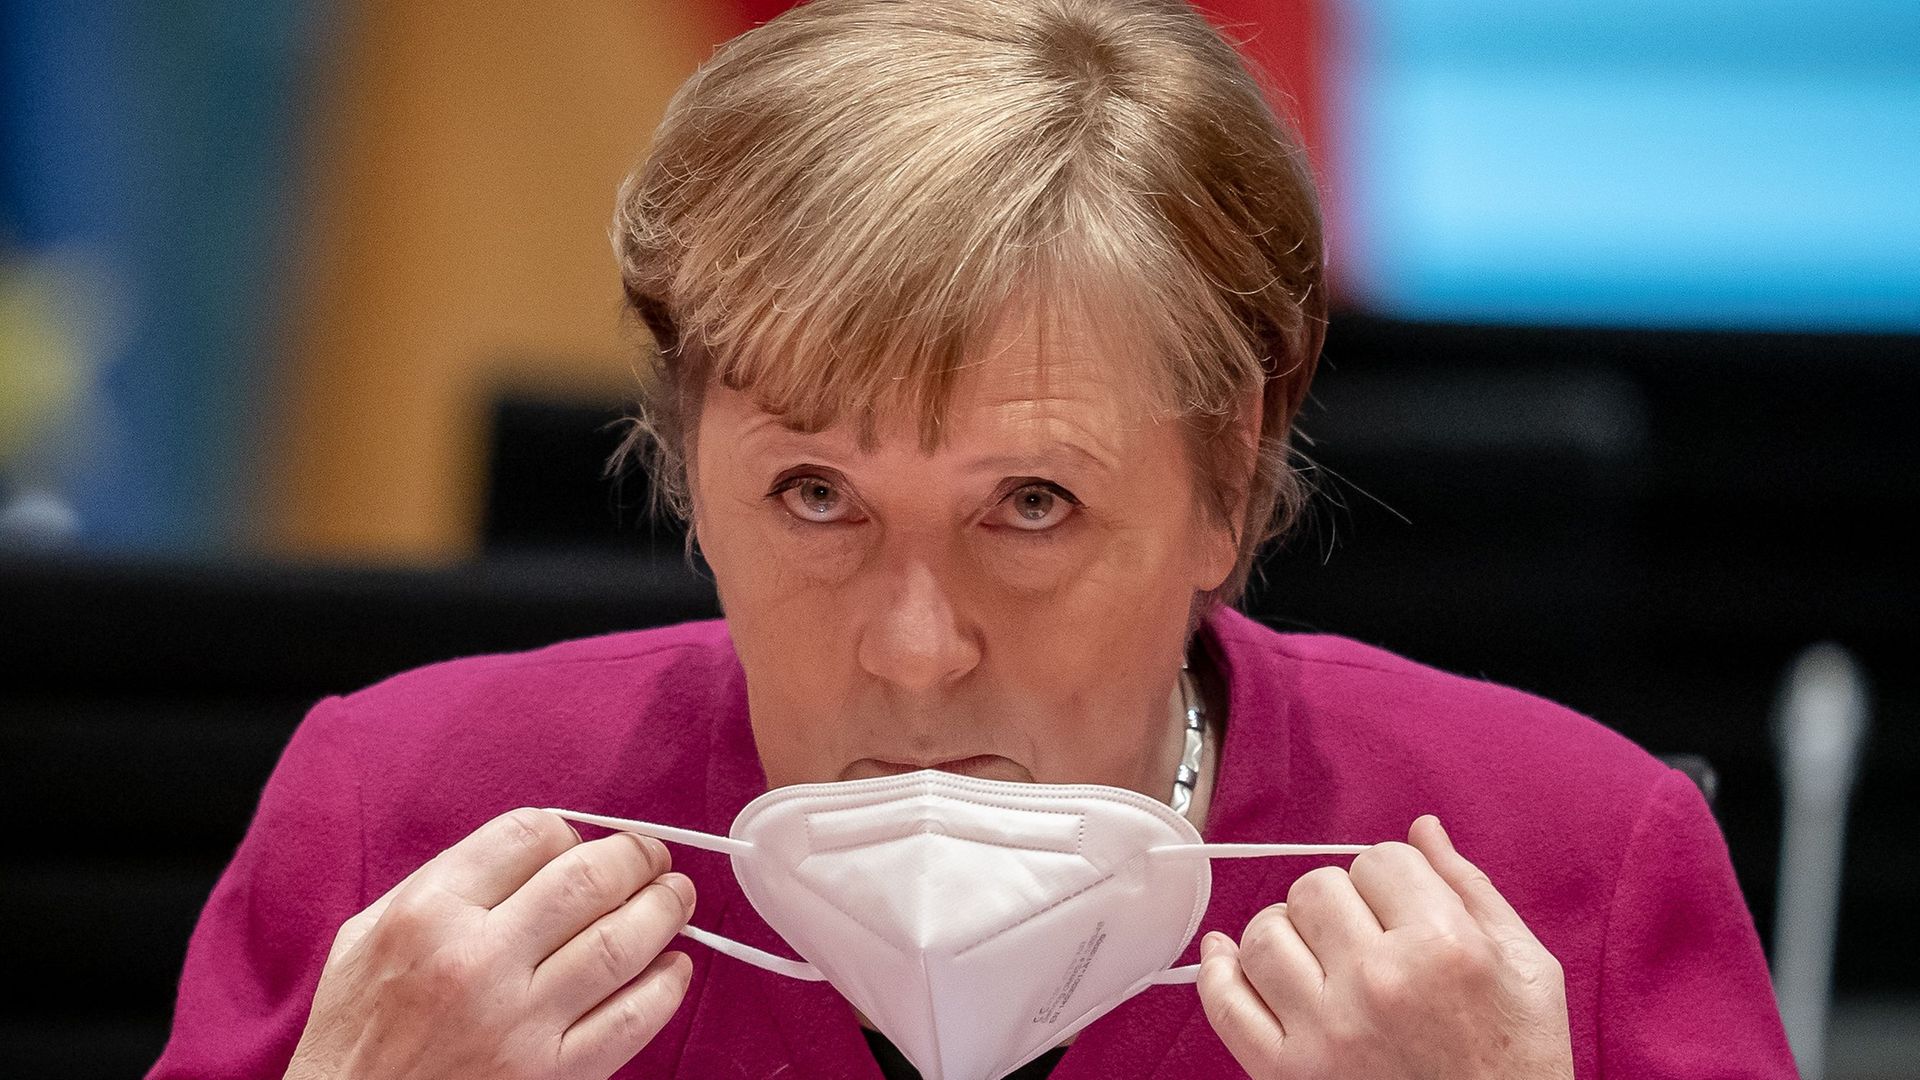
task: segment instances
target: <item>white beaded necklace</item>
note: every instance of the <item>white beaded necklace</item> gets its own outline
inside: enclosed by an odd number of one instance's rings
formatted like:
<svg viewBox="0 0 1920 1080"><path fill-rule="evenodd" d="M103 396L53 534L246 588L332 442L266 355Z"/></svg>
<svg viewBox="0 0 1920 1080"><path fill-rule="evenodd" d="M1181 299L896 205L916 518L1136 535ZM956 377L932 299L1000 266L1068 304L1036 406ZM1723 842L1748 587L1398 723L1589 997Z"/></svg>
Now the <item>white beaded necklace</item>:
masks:
<svg viewBox="0 0 1920 1080"><path fill-rule="evenodd" d="M1205 741L1205 708L1187 664L1183 662L1178 678L1179 708L1183 714L1184 732L1183 746L1169 803L1172 809L1184 816L1188 816L1195 786L1198 782Z"/></svg>

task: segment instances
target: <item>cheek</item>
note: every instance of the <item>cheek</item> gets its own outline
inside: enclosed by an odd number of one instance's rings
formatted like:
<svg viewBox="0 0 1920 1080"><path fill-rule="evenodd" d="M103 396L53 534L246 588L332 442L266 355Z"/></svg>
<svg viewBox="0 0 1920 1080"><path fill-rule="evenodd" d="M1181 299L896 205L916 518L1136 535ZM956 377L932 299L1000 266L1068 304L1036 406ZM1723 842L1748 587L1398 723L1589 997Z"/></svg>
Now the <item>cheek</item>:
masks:
<svg viewBox="0 0 1920 1080"><path fill-rule="evenodd" d="M1018 654L1049 657L1066 672L1081 673L1084 681L1096 684L1112 675L1116 665L1133 668L1182 635L1192 593L1182 552L1164 537L1143 533L1115 538L1038 602L1022 606L1003 628L1007 636L1020 639Z"/></svg>
<svg viewBox="0 0 1920 1080"><path fill-rule="evenodd" d="M730 633L752 684L770 690L769 705L786 698L828 699L842 691L852 653L851 610L845 600L850 582L846 573L824 573L822 568L846 562L840 558L808 558L817 544L800 545L798 551L782 526L750 521L729 523L706 550Z"/></svg>
<svg viewBox="0 0 1920 1080"><path fill-rule="evenodd" d="M728 535L723 555L709 556L728 627L749 677L770 691L769 704L779 699L832 700L846 693L857 666L856 651L860 613L854 599L859 593L858 560L845 540L795 542L779 524L739 530Z"/></svg>
<svg viewBox="0 0 1920 1080"><path fill-rule="evenodd" d="M747 599L727 608L728 628L747 679L750 724L770 785L835 779L837 770L846 765L844 747L852 734L845 730L845 717L858 715L856 685L857 666L849 635L834 627L831 614L814 617L787 614L798 608L770 601L767 595L747 586L722 590Z"/></svg>
<svg viewBox="0 0 1920 1080"><path fill-rule="evenodd" d="M858 714L858 667L849 606L843 602L845 575L823 576L820 567L845 560L806 557L817 544L796 544L773 516L731 510L711 517L712 533L702 543L713 572L731 637L747 678L750 722L768 783L772 786L837 779L848 758L847 746L857 733L846 730L845 717Z"/></svg>
<svg viewBox="0 0 1920 1080"><path fill-rule="evenodd" d="M1146 699L1170 665L1177 665L1194 590L1181 535L1143 530L1111 537L1070 576L1038 597L1005 605L991 617L991 636L999 642L1001 655L1024 669L1023 681L1066 698L1059 711L1074 728L1101 727L1117 715L1133 715L1134 704Z"/></svg>

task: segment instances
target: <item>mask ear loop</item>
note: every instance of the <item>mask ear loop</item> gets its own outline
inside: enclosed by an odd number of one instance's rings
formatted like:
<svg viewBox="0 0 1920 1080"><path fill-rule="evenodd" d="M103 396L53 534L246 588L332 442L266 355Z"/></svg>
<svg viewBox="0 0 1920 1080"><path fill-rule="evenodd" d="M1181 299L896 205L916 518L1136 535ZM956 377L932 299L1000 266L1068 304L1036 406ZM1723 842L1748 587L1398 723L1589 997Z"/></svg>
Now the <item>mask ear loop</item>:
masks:
<svg viewBox="0 0 1920 1080"><path fill-rule="evenodd" d="M741 858L752 856L754 849L751 844L732 838L648 822L550 808L545 811L567 820L622 832L628 832ZM771 972L804 981L824 982L827 978L812 964L782 957L688 924L679 933L718 952Z"/></svg>
<svg viewBox="0 0 1920 1080"><path fill-rule="evenodd" d="M1241 858L1271 856L1309 856L1356 855L1373 845L1311 844L1269 844L1201 843L1166 845L1149 849L1151 855L1183 855L1210 858ZM1195 964L1168 968L1151 973L1138 981L1130 994L1154 985L1189 984L1196 982L1202 965Z"/></svg>
<svg viewBox="0 0 1920 1080"><path fill-rule="evenodd" d="M552 808L543 810L570 821L588 824L616 831L629 832L732 856L751 856L754 850L751 844L733 838L653 823Z"/></svg>
<svg viewBox="0 0 1920 1080"><path fill-rule="evenodd" d="M701 943L716 951L773 973L804 981L819 982L827 981L825 976L812 964L802 961L788 959L702 929L689 924L680 931L682 935Z"/></svg>
<svg viewBox="0 0 1920 1080"><path fill-rule="evenodd" d="M1267 844L1245 843L1199 843L1162 845L1148 849L1150 855L1196 855L1208 858L1239 858L1273 856L1306 856L1357 855L1373 845L1335 844Z"/></svg>

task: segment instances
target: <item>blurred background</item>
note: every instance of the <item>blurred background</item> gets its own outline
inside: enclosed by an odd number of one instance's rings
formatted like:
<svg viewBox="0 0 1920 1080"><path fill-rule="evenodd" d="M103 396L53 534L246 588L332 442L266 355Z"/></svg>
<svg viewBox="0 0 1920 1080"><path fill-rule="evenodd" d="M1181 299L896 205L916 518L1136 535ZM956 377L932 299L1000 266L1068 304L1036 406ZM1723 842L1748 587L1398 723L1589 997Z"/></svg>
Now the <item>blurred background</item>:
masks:
<svg viewBox="0 0 1920 1080"><path fill-rule="evenodd" d="M603 480L643 339L626 320L606 233L616 184L641 154L670 93L722 40L785 8L778 0L389 1L0 0L0 812L17 825L0 854L0 1075L134 1076L159 1052L188 931L288 735L311 701L435 659L714 614L710 584L681 559L679 534L645 520L645 477ZM1920 499L1920 7L1902 0L1212 0L1201 5L1272 77L1277 105L1303 129L1325 192L1337 308L1304 427L1321 492L1309 527L1267 562L1250 610L1276 626L1335 632L1561 700L1688 766L1713 794L1808 1077L1920 1077L1920 865L1911 836L1920 811L1920 673L1911 656L1920 587L1902 525Z"/></svg>

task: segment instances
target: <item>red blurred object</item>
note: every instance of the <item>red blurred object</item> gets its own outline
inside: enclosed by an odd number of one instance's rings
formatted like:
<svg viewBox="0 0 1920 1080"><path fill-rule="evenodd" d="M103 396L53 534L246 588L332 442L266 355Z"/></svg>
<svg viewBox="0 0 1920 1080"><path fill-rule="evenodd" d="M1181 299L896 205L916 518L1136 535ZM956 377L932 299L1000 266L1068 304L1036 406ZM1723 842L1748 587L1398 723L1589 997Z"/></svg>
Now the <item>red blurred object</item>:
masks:
<svg viewBox="0 0 1920 1080"><path fill-rule="evenodd" d="M1194 5L1267 74L1279 98L1274 106L1298 124L1317 168L1324 170L1327 129L1321 109L1323 34L1328 25L1323 10L1328 0L1202 0ZM727 0L742 30L771 19L797 5L793 0Z"/></svg>
<svg viewBox="0 0 1920 1080"><path fill-rule="evenodd" d="M789 9L799 5L791 0L729 0L729 4L739 16L741 31L771 19Z"/></svg>
<svg viewBox="0 0 1920 1080"><path fill-rule="evenodd" d="M1332 54L1332 36L1337 29L1331 0L1202 0L1194 4L1264 75L1275 110L1295 122L1308 152L1321 195L1327 250L1335 253L1341 248L1337 202L1339 193L1337 128L1333 121L1328 57ZM1337 259L1330 260L1328 288L1336 301L1343 291Z"/></svg>
<svg viewBox="0 0 1920 1080"><path fill-rule="evenodd" d="M1325 59L1330 53L1329 36L1333 29L1329 0L1198 0L1194 5L1262 71L1275 109L1297 125L1308 151L1320 188L1330 250L1338 249L1335 174L1337 152L1327 108ZM724 0L738 18L736 33L771 19L797 5L793 0ZM1329 283L1336 295L1339 291L1337 280Z"/></svg>
<svg viewBox="0 0 1920 1080"><path fill-rule="evenodd" d="M1276 110L1296 121L1317 168L1322 166L1322 142L1326 134L1321 107L1323 9L1327 0L1204 0L1193 5L1266 74Z"/></svg>

